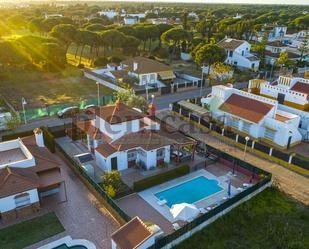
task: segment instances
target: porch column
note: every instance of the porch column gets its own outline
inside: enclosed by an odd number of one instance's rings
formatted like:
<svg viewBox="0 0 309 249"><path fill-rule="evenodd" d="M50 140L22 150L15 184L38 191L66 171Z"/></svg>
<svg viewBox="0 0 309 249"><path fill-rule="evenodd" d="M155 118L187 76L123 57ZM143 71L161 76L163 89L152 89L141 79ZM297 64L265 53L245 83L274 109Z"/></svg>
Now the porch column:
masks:
<svg viewBox="0 0 309 249"><path fill-rule="evenodd" d="M252 145L251 148L254 149L255 143L255 141L252 141Z"/></svg>
<svg viewBox="0 0 309 249"><path fill-rule="evenodd" d="M291 164L292 162L293 157L292 153L289 157L288 163Z"/></svg>
<svg viewBox="0 0 309 249"><path fill-rule="evenodd" d="M238 138L239 136L240 135L236 134L236 140L234 141L238 142Z"/></svg>
<svg viewBox="0 0 309 249"><path fill-rule="evenodd" d="M269 155L269 156L273 156L272 155L273 148L270 148Z"/></svg>

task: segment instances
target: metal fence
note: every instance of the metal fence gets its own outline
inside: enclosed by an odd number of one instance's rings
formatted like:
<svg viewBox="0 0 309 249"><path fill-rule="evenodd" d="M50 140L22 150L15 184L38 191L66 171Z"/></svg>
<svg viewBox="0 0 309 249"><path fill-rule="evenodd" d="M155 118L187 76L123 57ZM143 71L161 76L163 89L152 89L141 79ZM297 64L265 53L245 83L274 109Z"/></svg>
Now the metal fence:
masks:
<svg viewBox="0 0 309 249"><path fill-rule="evenodd" d="M304 169L309 170L309 161L298 157L297 155L293 156L291 162L290 161L290 154L273 148L259 142L255 141L253 146L253 142L254 141L250 140L247 142L247 146L278 159L283 161L289 163L291 163ZM195 117L190 119L203 126L214 131L219 134L234 140L235 142L238 136L237 142L242 144L246 144L246 138L230 130L224 129L224 132L221 130L225 127L210 122L202 118ZM173 111L180 114L185 117L188 117L192 115L189 110L182 107L177 103L173 103L172 108ZM197 100L193 99L191 100L194 104Z"/></svg>
<svg viewBox="0 0 309 249"><path fill-rule="evenodd" d="M147 249L158 249L163 247L174 241L203 223L212 218L221 212L231 207L239 201L248 196L259 189L265 186L271 182L272 175L269 173L246 162L232 156L226 153L208 145L207 145L207 150L221 158L222 158L234 164L236 164L240 167L246 170L251 172L252 174L261 176L263 178L251 187L248 188L231 198L227 200L215 208L204 214L200 216L191 222L185 225L178 230L164 237L157 240L154 245L153 245Z"/></svg>
<svg viewBox="0 0 309 249"><path fill-rule="evenodd" d="M72 106L77 106L81 109L88 105L95 104L93 105L98 105L98 99L96 98L90 98L92 99L87 99L77 102L64 103L52 105L47 105L43 107L39 108L35 108L31 109L25 108L25 113L27 121L28 120L32 120L48 116L53 116L57 114L60 110L62 110L67 107ZM101 97L100 98L100 105L104 105L103 106L107 104L115 101L115 97L113 96L103 96ZM21 119L24 120L24 113L20 112Z"/></svg>

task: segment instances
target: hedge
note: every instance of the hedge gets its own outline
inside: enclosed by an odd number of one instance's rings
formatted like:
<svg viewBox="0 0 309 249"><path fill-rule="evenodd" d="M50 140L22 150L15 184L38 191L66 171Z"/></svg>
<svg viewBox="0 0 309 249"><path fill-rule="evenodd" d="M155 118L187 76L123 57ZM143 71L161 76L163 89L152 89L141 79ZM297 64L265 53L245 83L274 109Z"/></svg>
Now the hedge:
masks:
<svg viewBox="0 0 309 249"><path fill-rule="evenodd" d="M29 130L27 131L19 132L15 133L2 136L2 141L7 141L16 139L20 137L20 138L30 136L34 134L33 131L34 130Z"/></svg>
<svg viewBox="0 0 309 249"><path fill-rule="evenodd" d="M48 129L49 128L43 127L41 127L42 131L43 131L44 143L47 148L53 153L55 153L55 139L54 137Z"/></svg>
<svg viewBox="0 0 309 249"><path fill-rule="evenodd" d="M190 169L188 165L183 165L176 168L166 172L151 176L135 182L133 184L133 190L136 192L138 192L151 187L168 181L187 174L190 172Z"/></svg>

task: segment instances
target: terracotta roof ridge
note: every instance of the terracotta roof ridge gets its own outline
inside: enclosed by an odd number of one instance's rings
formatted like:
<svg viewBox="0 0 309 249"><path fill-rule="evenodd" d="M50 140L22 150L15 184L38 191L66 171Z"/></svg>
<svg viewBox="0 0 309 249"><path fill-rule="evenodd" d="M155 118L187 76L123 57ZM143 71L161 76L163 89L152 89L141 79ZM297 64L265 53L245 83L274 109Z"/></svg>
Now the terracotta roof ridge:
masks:
<svg viewBox="0 0 309 249"><path fill-rule="evenodd" d="M31 151L31 154L35 155L35 158L39 158L39 159L48 161L49 162L54 163L58 165L60 164L56 161L42 156L37 154L36 152L32 153Z"/></svg>
<svg viewBox="0 0 309 249"><path fill-rule="evenodd" d="M9 166L5 167L10 169L7 169L9 173L5 178L5 179L2 184L0 187L0 189L2 185L3 186L10 176L12 176L12 175L16 177L24 180L31 183L35 184L37 186L41 185L39 184L33 180L28 177L21 175L12 171ZM28 168L27 170L32 171L32 173L36 174L35 172ZM22 169L20 168L12 167L15 169ZM25 170L27 169L23 169L21 170Z"/></svg>

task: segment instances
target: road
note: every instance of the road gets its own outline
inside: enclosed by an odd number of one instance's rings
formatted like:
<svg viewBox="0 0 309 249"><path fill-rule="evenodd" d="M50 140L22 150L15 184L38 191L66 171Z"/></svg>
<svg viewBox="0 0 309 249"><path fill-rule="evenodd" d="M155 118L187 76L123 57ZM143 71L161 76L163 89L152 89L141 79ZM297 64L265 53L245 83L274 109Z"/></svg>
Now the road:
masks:
<svg viewBox="0 0 309 249"><path fill-rule="evenodd" d="M200 88L186 91L177 92L172 94L158 96L153 100L156 105L158 110L169 109L169 104L177 101L200 97L202 92L202 96L208 95L211 91L211 87L206 88L202 88L201 92ZM55 116L51 117L42 118L37 120L34 120L16 129L14 132L21 132L26 131L42 126L46 126L51 127L64 125L66 123L71 123L71 118L64 119L60 119ZM238 89L247 87L248 82L238 83L234 84L234 87L238 88ZM13 132L5 131L7 132L0 132L0 141L2 136Z"/></svg>

